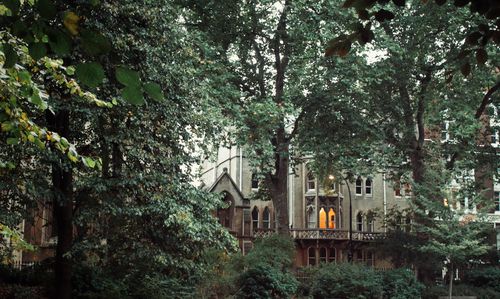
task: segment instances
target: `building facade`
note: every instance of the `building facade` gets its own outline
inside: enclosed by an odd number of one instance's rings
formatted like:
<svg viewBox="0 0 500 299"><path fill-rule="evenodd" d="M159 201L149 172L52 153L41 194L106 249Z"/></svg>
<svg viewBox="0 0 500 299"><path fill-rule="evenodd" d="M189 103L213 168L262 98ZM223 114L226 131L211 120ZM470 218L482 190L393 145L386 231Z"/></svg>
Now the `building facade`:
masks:
<svg viewBox="0 0 500 299"><path fill-rule="evenodd" d="M353 260L378 268L392 267L387 260L377 257L373 249L374 242L382 238L386 229L382 220L389 211L394 209L402 211L409 207L408 202L411 192L409 186L397 186L382 173L367 177L357 177L354 182L347 182L331 177L325 180L319 180L308 167L307 162L297 166L294 171L290 170L288 181L288 197L290 232L297 245L295 264L299 267L325 262L344 261L348 259L349 251L353 253ZM228 208L216 211L221 224L226 226L237 239L243 254L252 248L253 241L256 237L272 232L276 226L275 213L272 202L254 199L253 193L258 191L259 183L240 147L219 149L216 159L204 163L201 177L203 186L212 192L223 193ZM403 217L402 223L412 219ZM347 247L352 243L352 251Z"/></svg>

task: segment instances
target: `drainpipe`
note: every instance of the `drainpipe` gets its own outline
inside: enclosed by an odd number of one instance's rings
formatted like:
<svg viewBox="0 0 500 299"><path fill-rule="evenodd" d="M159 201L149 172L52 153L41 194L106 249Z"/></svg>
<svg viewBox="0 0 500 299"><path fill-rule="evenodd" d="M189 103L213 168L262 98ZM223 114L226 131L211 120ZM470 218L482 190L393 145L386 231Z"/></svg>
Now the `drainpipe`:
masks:
<svg viewBox="0 0 500 299"><path fill-rule="evenodd" d="M383 176L383 202L384 220L384 232L387 232L387 225L385 225L385 221L387 213L387 197L386 180L386 175L384 171Z"/></svg>
<svg viewBox="0 0 500 299"><path fill-rule="evenodd" d="M242 190L242 163L243 165L242 160L242 149L240 146L239 151L239 188L241 192Z"/></svg>
<svg viewBox="0 0 500 299"><path fill-rule="evenodd" d="M289 196L288 194L289 201L288 205L289 211L289 225L293 227L294 212L293 205L294 200L293 199L294 194L293 189L294 191L294 186L293 175L290 175L290 168L289 171L288 179L289 189Z"/></svg>

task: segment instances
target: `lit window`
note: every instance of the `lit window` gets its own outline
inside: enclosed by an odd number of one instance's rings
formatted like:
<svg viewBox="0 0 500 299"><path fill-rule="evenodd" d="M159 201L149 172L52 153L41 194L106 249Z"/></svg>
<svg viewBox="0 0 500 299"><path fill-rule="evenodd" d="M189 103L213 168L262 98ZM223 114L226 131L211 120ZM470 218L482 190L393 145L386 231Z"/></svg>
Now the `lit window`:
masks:
<svg viewBox="0 0 500 299"><path fill-rule="evenodd" d="M263 215L263 228L265 229L269 229L270 227L270 212L267 206L264 210Z"/></svg>
<svg viewBox="0 0 500 299"><path fill-rule="evenodd" d="M312 266L314 266L316 263L316 254L315 249L314 247L310 247L308 250L308 264Z"/></svg>
<svg viewBox="0 0 500 299"><path fill-rule="evenodd" d="M256 173L253 173L251 179L251 188L254 189L258 189L259 185L259 181Z"/></svg>
<svg viewBox="0 0 500 299"><path fill-rule="evenodd" d="M319 262L322 263L326 263L327 261L327 252L326 248L322 247L319 250Z"/></svg>
<svg viewBox="0 0 500 299"><path fill-rule="evenodd" d="M357 231L363 231L363 216L361 212L359 212L356 217L356 223Z"/></svg>
<svg viewBox="0 0 500 299"><path fill-rule="evenodd" d="M253 231L256 231L258 229L259 219L259 211L257 207L253 207L255 208L252 211L252 227Z"/></svg>
<svg viewBox="0 0 500 299"><path fill-rule="evenodd" d="M367 178L365 182L365 193L367 196L371 196L372 194L372 180L371 178Z"/></svg>
<svg viewBox="0 0 500 299"><path fill-rule="evenodd" d="M307 191L315 191L316 188L315 183L315 178L311 171L309 172L307 176L307 184L306 182Z"/></svg>
<svg viewBox="0 0 500 299"><path fill-rule="evenodd" d="M326 212L324 208L321 208L319 212L319 228L321 228L325 229L327 226L327 217Z"/></svg>
<svg viewBox="0 0 500 299"><path fill-rule="evenodd" d="M355 183L355 189L356 195L362 195L362 181L361 177L358 177Z"/></svg>
<svg viewBox="0 0 500 299"><path fill-rule="evenodd" d="M328 214L328 228L333 229L335 229L335 212L332 207L331 209L330 207Z"/></svg>

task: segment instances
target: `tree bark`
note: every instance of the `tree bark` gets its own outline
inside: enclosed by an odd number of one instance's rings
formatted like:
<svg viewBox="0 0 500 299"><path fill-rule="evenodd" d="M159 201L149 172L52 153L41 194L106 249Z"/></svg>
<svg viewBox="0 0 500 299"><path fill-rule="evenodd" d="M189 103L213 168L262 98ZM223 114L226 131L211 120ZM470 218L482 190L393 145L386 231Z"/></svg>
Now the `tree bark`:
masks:
<svg viewBox="0 0 500 299"><path fill-rule="evenodd" d="M57 232L57 242L54 267L55 279L55 298L60 299L67 299L71 298L72 285L71 287L72 266L70 259L65 255L70 251L73 241L73 182L72 171L70 167L63 167L63 161L52 162L53 207L54 213L53 225L55 225ZM61 110L54 114L48 110L46 116L49 129L56 131L62 136L68 136L69 130L69 111L65 110Z"/></svg>
<svg viewBox="0 0 500 299"><path fill-rule="evenodd" d="M289 221L288 192L288 179L289 157L289 146L285 139L285 130L282 126L277 133L277 139L278 139L276 151L276 171L273 179L273 192L272 196L273 200L273 205L275 206L277 221L277 230L279 234L287 234L289 230Z"/></svg>
<svg viewBox="0 0 500 299"><path fill-rule="evenodd" d="M283 115L283 120L276 132L275 157L275 164L276 168L273 182L274 186L273 203L275 206L278 225L277 229L279 234L288 234L289 228L288 188L289 148L289 140L286 133ZM284 96L285 76L289 61L290 49L290 45L288 41L287 30L287 16L290 4L290 1L285 1L281 15L277 25L273 47L275 59L276 78L275 83L275 95L274 100L277 106L281 107L284 101L283 96Z"/></svg>

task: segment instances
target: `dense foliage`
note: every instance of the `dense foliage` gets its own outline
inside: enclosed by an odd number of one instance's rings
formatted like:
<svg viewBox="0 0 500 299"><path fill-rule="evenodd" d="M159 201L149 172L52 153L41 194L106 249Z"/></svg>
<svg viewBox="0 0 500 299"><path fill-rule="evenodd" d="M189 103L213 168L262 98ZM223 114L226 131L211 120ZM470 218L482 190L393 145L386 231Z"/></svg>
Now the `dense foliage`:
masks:
<svg viewBox="0 0 500 299"><path fill-rule="evenodd" d="M180 8L162 1L142 2L85 1L70 3L49 0L23 3L15 1L0 5L2 32L1 65L2 95L2 195L2 222L15 227L23 218L30 222L33 209L47 207L55 211L53 221L47 224L58 235L54 268L57 283L54 298L68 298L71 294L71 281L74 294L82 297L148 297L152 294L169 298L185 293L186 289L178 280L185 282L204 269L199 257L205 248L212 247L231 251L235 249L232 237L213 218L211 212L221 204L218 195L205 193L192 185L191 168L199 157L192 154L196 150L205 148L219 131L215 106L217 97L213 81L202 79L205 73L217 71L217 64L205 64L210 48L203 46L203 39L195 34L189 34L182 23ZM82 91L77 81L92 92Z"/></svg>
<svg viewBox="0 0 500 299"><path fill-rule="evenodd" d="M314 298L396 298L421 298L421 292L423 289L423 285L416 281L414 272L408 269L403 268L379 272L361 265L344 263L346 264L329 264L321 266L312 277L312 283L310 293Z"/></svg>
<svg viewBox="0 0 500 299"><path fill-rule="evenodd" d="M209 251L205 257L209 262L209 272L203 277L198 290L198 295L204 298L235 296L237 298L288 298L297 292L298 283L292 272L293 260L295 253L295 246L293 240L288 237L274 235L269 237L263 238L256 240L253 249L245 256L235 254L228 256L217 251Z"/></svg>
<svg viewBox="0 0 500 299"><path fill-rule="evenodd" d="M32 249L14 228L23 220L29 225L35 222L33 211L44 208L53 218L44 224L57 242L53 269L55 298L166 298L228 296L247 298L290 297L299 285L291 272L295 251L292 239L274 236L256 241L253 250L245 256L231 253L237 249L234 240L212 215L222 204L219 196L193 187L193 169L210 150L222 144L246 146L245 153L260 176L263 197L273 199L279 231L285 234L290 226L287 191L290 172L303 153L313 154L318 174L367 173L383 169L395 183L411 183L413 198L411 214L417 223L409 231L389 230L391 256L397 265L416 266L420 272L428 271L418 262L423 256L450 271L482 262L488 249L480 215L471 220L455 209L459 204L478 205L486 198L474 184L471 171L495 172L498 164L497 153L488 143L492 131L487 119L496 117L498 83L498 6L492 1L427 1L391 1L406 8L386 10L389 1L346 1L344 7L356 7L357 18L350 9L337 9L344 1L229 1L210 1L12 0L0 2L0 234L0 259L8 261L12 249ZM316 270L310 291L315 297L418 297L420 288L409 271L399 270L382 274L362 267L347 265L328 265ZM492 287L486 282L498 274L493 270L468 275L467 282L477 287ZM453 194L453 202L446 188L455 181L463 187ZM13 272L8 275L22 281L24 273ZM369 47L354 47L353 37ZM465 77L452 76L458 68ZM472 13L456 6L468 6Z"/></svg>

